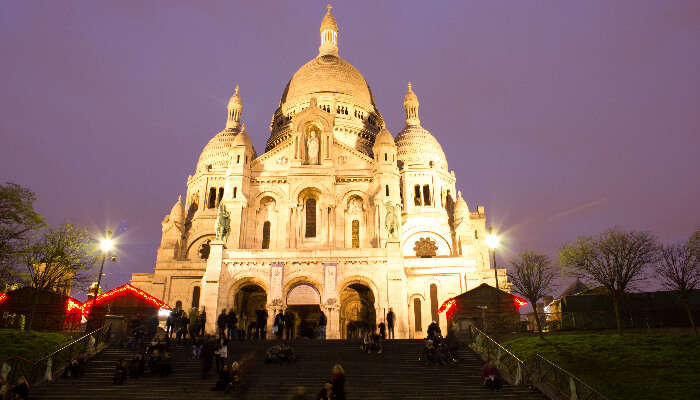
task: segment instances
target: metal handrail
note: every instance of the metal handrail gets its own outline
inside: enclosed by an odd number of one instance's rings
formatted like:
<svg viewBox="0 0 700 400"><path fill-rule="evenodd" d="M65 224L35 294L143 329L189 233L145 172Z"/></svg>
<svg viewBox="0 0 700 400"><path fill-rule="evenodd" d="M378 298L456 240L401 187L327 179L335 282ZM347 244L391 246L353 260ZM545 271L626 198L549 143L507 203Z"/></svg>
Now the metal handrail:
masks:
<svg viewBox="0 0 700 400"><path fill-rule="evenodd" d="M35 364L48 359L54 356L64 350L75 345L76 344L95 334L100 331L104 330L105 326L96 329L67 344L35 362Z"/></svg>
<svg viewBox="0 0 700 400"><path fill-rule="evenodd" d="M487 334L473 325L471 325L471 328L475 330L479 333L484 336L494 344L500 349L509 355L516 360L521 363L523 363L523 362L520 358L515 355L492 338Z"/></svg>
<svg viewBox="0 0 700 400"><path fill-rule="evenodd" d="M31 386L46 380L50 381L67 366L71 358L76 355L72 352L79 346L85 345L90 338L95 338L92 349L85 348L81 351L93 352L92 355L97 354L99 345L105 346L110 337L111 332L111 328L101 327L76 339L36 361L30 361L18 356L11 357L5 360L0 362L2 365L7 364L10 368L7 378L9 382L14 382L19 376L24 376ZM55 364L54 359L59 362Z"/></svg>
<svg viewBox="0 0 700 400"><path fill-rule="evenodd" d="M565 375L570 379L572 379L589 391L596 395L599 399L604 400L608 400L608 398L604 395L583 381L575 375L560 366L537 353L535 355L539 360L544 362L557 370L561 373Z"/></svg>

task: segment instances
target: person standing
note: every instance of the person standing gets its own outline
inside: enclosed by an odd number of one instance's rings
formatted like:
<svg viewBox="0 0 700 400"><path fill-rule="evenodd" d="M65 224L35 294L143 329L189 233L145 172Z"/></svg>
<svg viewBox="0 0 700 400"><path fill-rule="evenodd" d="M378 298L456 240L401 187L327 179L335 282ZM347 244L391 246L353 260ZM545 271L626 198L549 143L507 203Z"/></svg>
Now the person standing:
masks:
<svg viewBox="0 0 700 400"><path fill-rule="evenodd" d="M205 307L202 307L202 311L199 317L199 318L201 322L199 330L199 335L203 336L205 333L205 328L207 316Z"/></svg>
<svg viewBox="0 0 700 400"><path fill-rule="evenodd" d="M225 337L226 321L227 317L226 310L227 309L223 309L221 313L219 315L217 319L217 323L218 333L219 339L223 339L224 335Z"/></svg>
<svg viewBox="0 0 700 400"><path fill-rule="evenodd" d="M286 336L286 340L291 340L294 338L294 334L295 317L294 313L288 308L285 312L284 317L284 324Z"/></svg>
<svg viewBox="0 0 700 400"><path fill-rule="evenodd" d="M268 316L268 312L264 309L260 309L256 311L256 335L259 340L264 340L266 337L266 329Z"/></svg>
<svg viewBox="0 0 700 400"><path fill-rule="evenodd" d="M282 337L284 329L284 316L282 310L279 310L278 314L275 317L274 321L275 331L275 335L279 341Z"/></svg>
<svg viewBox="0 0 700 400"><path fill-rule="evenodd" d="M388 330L388 338L390 339L394 339L394 329L395 315L391 307L388 312L386 318Z"/></svg>
<svg viewBox="0 0 700 400"><path fill-rule="evenodd" d="M339 364L335 364L332 369L332 376L331 380L332 386L332 390L335 395L335 400L345 400L346 399L344 387L345 383L345 378L344 371L343 367Z"/></svg>
<svg viewBox="0 0 700 400"><path fill-rule="evenodd" d="M326 340L326 334L327 318L324 312L321 309L321 313L319 319L319 336L321 340Z"/></svg>
<svg viewBox="0 0 700 400"><path fill-rule="evenodd" d="M227 319L227 338L232 341L235 337L237 333L236 328L237 330L237 318L236 314L233 309L231 309L228 314Z"/></svg>
<svg viewBox="0 0 700 400"><path fill-rule="evenodd" d="M245 332L247 325L247 317L244 311L241 311L239 321L238 332L240 341L244 341L246 338Z"/></svg>
<svg viewBox="0 0 700 400"><path fill-rule="evenodd" d="M379 336L380 336L382 340L386 340L386 326L384 322L382 320L378 326L379 332Z"/></svg>

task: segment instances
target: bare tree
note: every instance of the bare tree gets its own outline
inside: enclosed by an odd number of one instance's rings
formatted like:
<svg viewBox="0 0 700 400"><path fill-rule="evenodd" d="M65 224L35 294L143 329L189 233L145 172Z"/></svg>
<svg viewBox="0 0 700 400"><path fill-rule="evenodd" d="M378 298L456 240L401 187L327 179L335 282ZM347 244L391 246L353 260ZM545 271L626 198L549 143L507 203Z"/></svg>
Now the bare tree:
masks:
<svg viewBox="0 0 700 400"><path fill-rule="evenodd" d="M97 245L90 237L87 230L75 226L71 224L65 224L55 229L46 229L39 238L25 246L22 256L25 269L25 279L31 288L43 290L62 291L69 285L85 285L89 280L88 272L95 264L99 256ZM36 296L33 296L31 315L27 325L30 330L36 306Z"/></svg>
<svg viewBox="0 0 700 400"><path fill-rule="evenodd" d="M700 260L694 252L694 250L689 244L674 244L662 247L660 252L661 256L657 264L656 271L664 286L670 290L677 291L680 297L696 336L698 333L689 304L689 295L691 291L700 288Z"/></svg>
<svg viewBox="0 0 700 400"><path fill-rule="evenodd" d="M586 280L596 282L607 289L612 299L616 320L618 333L622 335L622 327L620 313L620 304L626 292L634 287L635 282L645 279L645 273L648 267L658 259L658 246L654 237L647 232L633 231L624 231L616 228L605 231L597 236L579 238L574 242L565 245L560 249L559 256L561 266L571 271L574 275Z"/></svg>
<svg viewBox="0 0 700 400"><path fill-rule="evenodd" d="M512 271L508 273L508 278L511 282L511 288L514 292L519 294L529 301L533 308L538 331L542 333L542 328L536 305L539 300L548 292L557 273L552 267L550 259L545 255L529 251L523 253L511 262L512 266Z"/></svg>

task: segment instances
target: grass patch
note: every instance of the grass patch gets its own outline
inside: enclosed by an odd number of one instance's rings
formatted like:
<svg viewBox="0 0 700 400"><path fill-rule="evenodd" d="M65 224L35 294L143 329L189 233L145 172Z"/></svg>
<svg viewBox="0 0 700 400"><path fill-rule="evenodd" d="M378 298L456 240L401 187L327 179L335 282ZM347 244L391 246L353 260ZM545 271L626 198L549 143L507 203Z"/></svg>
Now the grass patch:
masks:
<svg viewBox="0 0 700 400"><path fill-rule="evenodd" d="M700 368L700 338L693 335L675 334L626 334L622 336L614 334L564 334L560 335L549 335L544 338L535 337L521 338L508 341L502 344L524 360L537 353L558 364L607 396L611 399L700 399L700 385L698 375Z"/></svg>
<svg viewBox="0 0 700 400"><path fill-rule="evenodd" d="M21 331L13 329L0 329L0 361L13 356L19 356L32 361L36 361L51 352L68 343L72 340L70 335L58 332Z"/></svg>

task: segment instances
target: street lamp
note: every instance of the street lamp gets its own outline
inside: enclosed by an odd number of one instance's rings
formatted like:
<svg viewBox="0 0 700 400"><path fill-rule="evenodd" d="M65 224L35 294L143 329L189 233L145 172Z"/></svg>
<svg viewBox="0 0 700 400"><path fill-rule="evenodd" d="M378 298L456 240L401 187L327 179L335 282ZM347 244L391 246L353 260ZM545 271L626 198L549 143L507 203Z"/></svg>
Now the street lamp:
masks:
<svg viewBox="0 0 700 400"><path fill-rule="evenodd" d="M497 311L495 312L500 312L500 295L498 292L499 288L498 279L496 257L496 250L499 246L500 242L499 236L493 233L493 227L489 227L489 233L486 238L486 243L488 247L492 250L493 254L494 273L495 279L495 283L497 291L496 293L497 307Z"/></svg>
<svg viewBox="0 0 700 400"><path fill-rule="evenodd" d="M106 237L102 239L99 246L102 252L102 258L96 287L92 303L90 309L90 313L88 316L88 321L86 321L86 330L98 295L104 266L107 255L114 247L114 241L112 238L112 231L107 231Z"/></svg>

